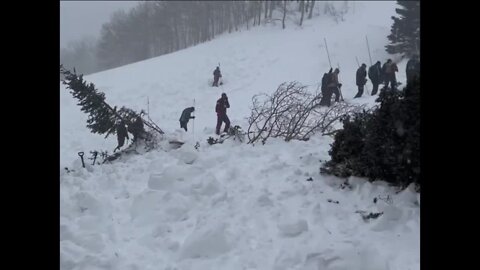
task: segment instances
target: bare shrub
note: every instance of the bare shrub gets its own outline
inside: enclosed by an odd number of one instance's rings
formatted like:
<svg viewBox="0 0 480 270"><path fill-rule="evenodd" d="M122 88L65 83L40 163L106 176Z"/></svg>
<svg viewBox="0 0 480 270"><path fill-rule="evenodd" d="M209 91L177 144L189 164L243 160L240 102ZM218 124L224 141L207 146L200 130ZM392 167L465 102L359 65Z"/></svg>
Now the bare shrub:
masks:
<svg viewBox="0 0 480 270"><path fill-rule="evenodd" d="M335 103L330 107L322 107L319 105L322 97L318 87L314 93L310 93L306 87L296 82L285 82L280 85L272 95L265 94L255 95L252 99L252 109L250 117L248 118L249 126L247 132L249 143L254 143L260 141L264 144L268 138L282 138L286 141L295 140L307 140L314 134L319 132L323 135L329 135L335 133L334 124L338 122L344 116L363 109L364 105L354 105L342 102L340 103Z"/></svg>

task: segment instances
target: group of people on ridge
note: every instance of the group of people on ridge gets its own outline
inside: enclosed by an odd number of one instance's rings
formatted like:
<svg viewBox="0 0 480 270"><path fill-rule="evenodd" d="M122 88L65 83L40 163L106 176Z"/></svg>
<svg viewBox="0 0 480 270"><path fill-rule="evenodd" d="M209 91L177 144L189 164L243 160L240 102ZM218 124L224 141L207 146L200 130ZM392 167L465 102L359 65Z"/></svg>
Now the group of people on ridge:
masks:
<svg viewBox="0 0 480 270"><path fill-rule="evenodd" d="M398 66L389 58L386 63L382 67L380 61L378 61L368 69L368 76L372 82L373 88L371 95L376 95L379 86L382 82L384 85L382 89L388 89L389 84L391 89L396 91L397 83L396 76L395 72L398 72ZM356 84L358 87L358 91L354 98L358 98L363 95L364 87L367 81L366 76L367 78L366 64L363 63L358 69L356 73Z"/></svg>
<svg viewBox="0 0 480 270"><path fill-rule="evenodd" d="M363 63L356 71L356 84L358 87L358 91L354 98L360 98L363 94L365 85L367 82L367 74L372 83L373 87L371 95L376 95L380 84L385 84L381 90L391 89L397 90L396 72L398 72L398 66L390 58L381 66L381 61L378 61L368 69L368 74L366 64ZM330 106L332 95L335 94L335 102L338 102L340 97L342 97L341 92L341 87L342 85L338 80L339 69L337 67L332 73L332 68L330 68L329 72L323 75L321 84L322 98L320 102L320 106ZM418 56L414 55L407 63L406 69L407 81L407 85L418 78L420 73L420 62Z"/></svg>

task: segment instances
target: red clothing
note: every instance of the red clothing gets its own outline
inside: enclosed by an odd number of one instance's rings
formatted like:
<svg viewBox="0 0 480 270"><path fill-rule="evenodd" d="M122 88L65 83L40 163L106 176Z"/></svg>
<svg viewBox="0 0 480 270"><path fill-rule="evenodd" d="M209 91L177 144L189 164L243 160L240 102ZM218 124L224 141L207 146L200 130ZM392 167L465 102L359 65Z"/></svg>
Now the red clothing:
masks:
<svg viewBox="0 0 480 270"><path fill-rule="evenodd" d="M216 108L215 110L218 115L226 115L226 109L230 107L228 100L228 98L220 98L218 101L217 99Z"/></svg>

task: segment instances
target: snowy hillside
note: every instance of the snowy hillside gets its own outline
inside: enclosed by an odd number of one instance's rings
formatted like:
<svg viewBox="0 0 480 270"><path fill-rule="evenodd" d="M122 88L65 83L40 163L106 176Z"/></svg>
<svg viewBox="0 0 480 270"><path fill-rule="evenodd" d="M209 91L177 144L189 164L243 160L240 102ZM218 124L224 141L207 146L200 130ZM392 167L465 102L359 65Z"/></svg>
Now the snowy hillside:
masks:
<svg viewBox="0 0 480 270"><path fill-rule="evenodd" d="M373 61L385 62L390 56L384 50L396 2L355 2L355 13L348 13L339 25L326 16L305 20L302 28L290 21L284 31L279 24L256 27L248 31L222 35L209 42L171 54L84 77L106 95L108 104L129 107L136 110L146 109L148 97L151 118L167 133L183 137L187 142L182 148L170 151L154 151L105 165L82 168L76 152L95 150L113 150L116 145L115 135L108 138L90 133L86 126L87 115L81 112L74 98L61 86L61 124L60 143L61 269L341 269L419 269L419 226L420 220L419 195L410 189L399 192L381 182L372 184L357 178L349 179L351 187L342 185L343 179L319 175L320 160L327 161L331 138L318 136L307 142L286 142L270 139L266 145L254 146L232 142L210 146L205 140L214 134L216 120L215 103L223 91L228 94L231 107L227 112L232 124L246 128L253 94L273 93L281 82L294 81L316 88L323 74L330 68L324 46L326 37L333 66L339 64L343 95L347 101L372 104L376 98L365 94L361 99L352 100L358 89L355 84L356 58L370 66L365 38L368 34ZM188 124L189 133L180 129L178 120L183 109L192 105L195 99L196 119ZM211 87L213 69L220 63L225 85L218 88ZM405 63L401 62L396 79L405 82ZM361 214L384 213L376 219L363 220ZM197 140L201 145L198 151L192 146ZM75 171L67 174L65 166Z"/></svg>

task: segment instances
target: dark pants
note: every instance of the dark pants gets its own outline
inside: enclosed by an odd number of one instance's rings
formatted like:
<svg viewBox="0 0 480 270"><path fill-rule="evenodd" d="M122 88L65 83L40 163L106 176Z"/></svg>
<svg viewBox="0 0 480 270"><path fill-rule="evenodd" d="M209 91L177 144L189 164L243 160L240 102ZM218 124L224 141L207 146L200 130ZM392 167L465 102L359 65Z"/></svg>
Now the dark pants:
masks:
<svg viewBox="0 0 480 270"><path fill-rule="evenodd" d="M330 106L331 104L331 99L333 94L335 94L335 101L338 102L339 100L340 95L338 87L327 87L324 93L320 102L320 106Z"/></svg>
<svg viewBox="0 0 480 270"><path fill-rule="evenodd" d="M320 106L330 106L332 93L330 89L328 88L327 88L322 91L322 98L320 102Z"/></svg>
<svg viewBox="0 0 480 270"><path fill-rule="evenodd" d="M117 147L114 149L114 153L117 149L120 149L124 144L126 136L125 138L125 136L117 135L117 139L118 143Z"/></svg>
<svg viewBox="0 0 480 270"><path fill-rule="evenodd" d="M363 95L364 87L365 86L358 86L358 92L355 96L354 98L358 98L362 96Z"/></svg>
<svg viewBox="0 0 480 270"><path fill-rule="evenodd" d="M212 86L214 86L218 87L218 82L220 77L218 76L214 76L214 81Z"/></svg>
<svg viewBox="0 0 480 270"><path fill-rule="evenodd" d="M373 83L373 86L372 95L375 95L378 91L379 84L377 83Z"/></svg>
<svg viewBox="0 0 480 270"><path fill-rule="evenodd" d="M335 102L339 102L340 95L339 88L337 87L331 87L331 93L334 93L335 95Z"/></svg>
<svg viewBox="0 0 480 270"><path fill-rule="evenodd" d="M220 133L220 131L222 123L225 122L225 125L224 132L228 132L230 125L230 121L227 115L225 114L223 115L217 114L217 118L216 133L218 136Z"/></svg>
<svg viewBox="0 0 480 270"><path fill-rule="evenodd" d="M186 132L187 130L187 122L184 122L180 121L180 127L185 129Z"/></svg>
<svg viewBox="0 0 480 270"><path fill-rule="evenodd" d="M417 80L418 76L417 74L407 74L407 85L411 84L413 81Z"/></svg>
<svg viewBox="0 0 480 270"><path fill-rule="evenodd" d="M393 75L388 75L386 80L385 81L385 86L382 88L387 89L389 84L391 85L391 89L394 90L396 89L396 79L394 75L392 76Z"/></svg>

